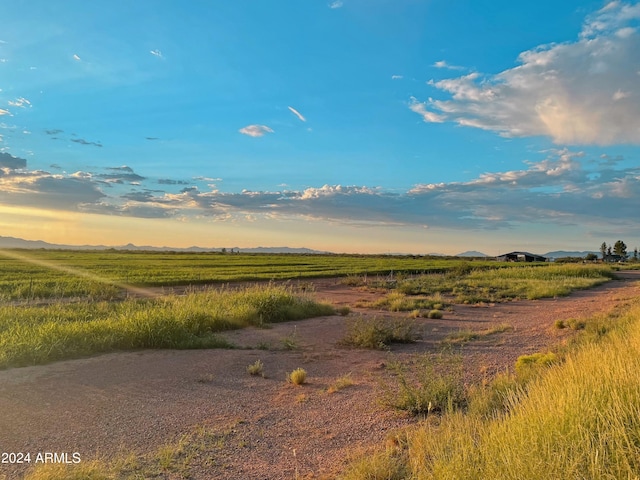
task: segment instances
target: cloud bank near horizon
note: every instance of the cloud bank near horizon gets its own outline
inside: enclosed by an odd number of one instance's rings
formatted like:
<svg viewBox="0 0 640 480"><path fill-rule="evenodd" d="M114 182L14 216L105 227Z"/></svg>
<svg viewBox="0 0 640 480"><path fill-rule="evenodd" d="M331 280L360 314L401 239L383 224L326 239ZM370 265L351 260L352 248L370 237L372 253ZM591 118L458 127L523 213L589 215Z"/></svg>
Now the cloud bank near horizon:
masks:
<svg viewBox="0 0 640 480"><path fill-rule="evenodd" d="M145 218L177 218L183 220L207 218L211 221L251 221L257 218L316 220L355 226L413 226L467 230L507 230L524 224L537 223L559 226L581 225L593 228L636 228L635 234L640 234L640 229L629 225L628 219L637 216L637 207L640 203L640 168L619 168L624 159L616 157L587 158L583 152L562 149L547 152L547 158L538 162L526 162L524 169L499 172L487 172L468 182L436 183L421 183L404 192L389 191L379 187L331 185L315 186L300 190L223 192L204 179L158 179L138 174L130 166L110 167L98 172L79 172L63 174L24 168L22 159L4 161L0 174L0 203L72 211Z"/></svg>

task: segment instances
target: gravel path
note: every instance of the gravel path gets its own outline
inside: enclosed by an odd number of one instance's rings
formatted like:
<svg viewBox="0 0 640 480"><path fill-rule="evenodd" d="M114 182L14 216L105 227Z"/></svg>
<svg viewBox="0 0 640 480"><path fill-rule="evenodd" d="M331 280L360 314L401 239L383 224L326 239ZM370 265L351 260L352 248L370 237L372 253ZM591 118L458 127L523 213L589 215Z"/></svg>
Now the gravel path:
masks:
<svg viewBox="0 0 640 480"><path fill-rule="evenodd" d="M236 479L332 478L345 464L349 454L383 442L395 430L412 423L412 419L379 406L379 379L389 358L437 349L441 340L452 331L469 328L480 331L497 324L510 324L514 330L469 343L462 350L468 381L510 368L519 355L536 352L562 341L571 332L553 328L554 320L589 316L599 311L607 311L640 294L640 272L623 272L618 280L565 298L515 302L482 307L458 306L441 320L420 319L425 337L415 344L393 348L390 353L343 348L337 344L344 334L346 317L333 316L275 325L268 329L247 329L226 334L229 339L244 349L184 351L158 350L109 354L45 365L0 371L0 452L30 452L33 460L39 452L79 452L83 462L96 458L109 458L131 452L141 455L157 452L165 444L176 444L185 433L190 437L191 466L164 470L155 478ZM353 304L372 294L341 285L335 280L316 281L316 297L340 304ZM285 383L286 373L302 366L308 373L308 383L300 387ZM23 478L25 465L0 464L0 479ZM333 394L326 391L336 379L349 374L354 384ZM265 378L247 375L246 367L259 359L265 364ZM356 313L381 316L391 313L356 309ZM285 351L283 339L297 348Z"/></svg>

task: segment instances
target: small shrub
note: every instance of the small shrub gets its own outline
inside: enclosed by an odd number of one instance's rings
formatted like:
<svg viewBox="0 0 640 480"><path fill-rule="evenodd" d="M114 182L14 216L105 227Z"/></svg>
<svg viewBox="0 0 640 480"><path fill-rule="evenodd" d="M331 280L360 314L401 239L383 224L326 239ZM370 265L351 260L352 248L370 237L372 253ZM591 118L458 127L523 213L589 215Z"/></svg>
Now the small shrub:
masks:
<svg viewBox="0 0 640 480"><path fill-rule="evenodd" d="M353 385L354 383L351 377L351 373L339 378L327 389L327 393L331 394Z"/></svg>
<svg viewBox="0 0 640 480"><path fill-rule="evenodd" d="M402 480L408 478L409 470L406 459L403 455L399 455L385 452L378 452L373 455L367 455L352 463L342 477L345 480L360 480L364 479L377 480Z"/></svg>
<svg viewBox="0 0 640 480"><path fill-rule="evenodd" d="M492 335L509 331L513 331L513 326L509 324L504 323L502 324L496 325L487 329L482 332L482 335L485 336Z"/></svg>
<svg viewBox="0 0 640 480"><path fill-rule="evenodd" d="M434 304L438 304L442 305L442 299L441 295L432 295L427 297L423 296L411 296L397 290L389 293L383 297L371 302L360 302L359 306L382 309L390 311L404 311L408 312L417 309L432 309Z"/></svg>
<svg viewBox="0 0 640 480"><path fill-rule="evenodd" d="M264 366L263 362L259 359L257 361L247 367L247 372L251 375L255 376L260 375L264 376Z"/></svg>
<svg viewBox="0 0 640 480"><path fill-rule="evenodd" d="M449 345L460 344L468 342L480 338L480 334L469 329L462 329L457 332L447 335L443 341L443 345Z"/></svg>
<svg viewBox="0 0 640 480"><path fill-rule="evenodd" d="M461 356L440 356L434 359L427 355L423 355L411 368L399 362L392 362L388 367L392 374L392 385L382 385L383 391L382 404L417 415L423 415L435 412L452 412L466 405L466 397L463 379L463 374Z"/></svg>
<svg viewBox="0 0 640 480"><path fill-rule="evenodd" d="M363 286L367 284L367 280L366 275L362 276L363 275L348 275L340 280L341 284L354 287Z"/></svg>
<svg viewBox="0 0 640 480"><path fill-rule="evenodd" d="M569 327L573 330L581 330L585 329L587 323L583 320L575 319L571 318L573 319L569 319L567 323Z"/></svg>
<svg viewBox="0 0 640 480"><path fill-rule="evenodd" d="M555 328L558 329L563 329L567 327L567 326L563 320L556 320L554 324Z"/></svg>
<svg viewBox="0 0 640 480"><path fill-rule="evenodd" d="M548 367L557 361L557 355L551 351L547 353L537 353L529 355L523 355L518 358L515 364L515 368L518 379L525 383L543 369Z"/></svg>
<svg viewBox="0 0 640 480"><path fill-rule="evenodd" d="M294 326L294 329L292 333L281 340L282 345L285 350L295 350L299 348L298 338L297 333L297 331Z"/></svg>
<svg viewBox="0 0 640 480"><path fill-rule="evenodd" d="M498 375L491 381L482 385L470 388L468 395L468 414L475 415L486 419L495 418L496 414L505 413L510 405L514 404L513 397L522 391L521 383L517 379L515 375L507 373L503 373Z"/></svg>
<svg viewBox="0 0 640 480"><path fill-rule="evenodd" d="M499 324L482 331L477 332L469 329L463 329L448 335L442 342L444 346L450 346L456 344L460 344L475 340L492 335L513 330L512 326L508 324Z"/></svg>
<svg viewBox="0 0 640 480"><path fill-rule="evenodd" d="M64 464L38 464L24 476L24 480L57 480L61 479L72 480L106 480L114 478L110 473L107 465L97 461L92 462L72 465Z"/></svg>
<svg viewBox="0 0 640 480"><path fill-rule="evenodd" d="M210 383L215 379L215 376L212 374L205 374L207 375L200 376L196 381L203 384Z"/></svg>
<svg viewBox="0 0 640 480"><path fill-rule="evenodd" d="M443 313L441 310L433 309L428 312L427 317L430 319L439 319L443 318Z"/></svg>
<svg viewBox="0 0 640 480"><path fill-rule="evenodd" d="M287 376L287 381L295 385L303 385L306 381L307 372L303 368L298 368L290 372Z"/></svg>
<svg viewBox="0 0 640 480"><path fill-rule="evenodd" d="M349 315L350 311L351 311L349 307L347 306L343 306L336 309L336 313L341 316L345 316Z"/></svg>
<svg viewBox="0 0 640 480"><path fill-rule="evenodd" d="M340 343L345 345L363 348L380 349L386 349L392 343L411 343L416 341L419 337L417 332L415 323L405 319L399 319L395 320L374 318L370 320L360 317L347 324L347 333Z"/></svg>

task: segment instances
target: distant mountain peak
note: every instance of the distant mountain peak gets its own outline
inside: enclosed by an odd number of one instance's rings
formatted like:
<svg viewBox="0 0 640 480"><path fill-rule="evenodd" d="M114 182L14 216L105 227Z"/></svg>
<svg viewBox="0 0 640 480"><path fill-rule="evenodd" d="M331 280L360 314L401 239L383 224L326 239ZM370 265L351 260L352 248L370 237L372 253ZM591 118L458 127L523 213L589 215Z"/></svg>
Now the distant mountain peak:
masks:
<svg viewBox="0 0 640 480"><path fill-rule="evenodd" d="M485 257L489 256L481 252L475 251L468 251L461 253L454 256L461 257Z"/></svg>

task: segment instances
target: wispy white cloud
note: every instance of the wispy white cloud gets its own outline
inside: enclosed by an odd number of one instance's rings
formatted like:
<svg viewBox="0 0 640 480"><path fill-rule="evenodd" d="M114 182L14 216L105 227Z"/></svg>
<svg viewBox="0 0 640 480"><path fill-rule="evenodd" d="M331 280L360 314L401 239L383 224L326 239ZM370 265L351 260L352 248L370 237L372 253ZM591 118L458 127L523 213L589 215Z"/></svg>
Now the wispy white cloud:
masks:
<svg viewBox="0 0 640 480"><path fill-rule="evenodd" d="M494 131L505 137L550 136L556 144L592 144L607 145L619 143L640 144L640 84L637 73L640 60L640 35L637 30L640 17L640 3L632 4L614 1L586 19L579 39L573 42L545 45L521 53L519 59L520 65L494 75L482 75L475 73L461 77L428 82L435 88L451 96L448 100L411 101L409 107L428 121L449 121L462 125Z"/></svg>
<svg viewBox="0 0 640 480"><path fill-rule="evenodd" d="M150 54L159 58L163 58L163 55L161 51L157 49L155 49L150 51Z"/></svg>
<svg viewBox="0 0 640 480"><path fill-rule="evenodd" d="M8 105L11 106L25 108L26 106L30 107L32 106L30 101L23 97L20 97L13 101L8 101Z"/></svg>
<svg viewBox="0 0 640 480"><path fill-rule="evenodd" d="M399 80L404 78L403 75L392 75L392 80Z"/></svg>
<svg viewBox="0 0 640 480"><path fill-rule="evenodd" d="M0 116L7 115L11 116L11 112L7 110L4 109L0 109Z"/></svg>
<svg viewBox="0 0 640 480"><path fill-rule="evenodd" d="M419 102L415 97L410 97L409 107L413 112L417 113L422 116L425 122L430 123L440 123L444 122L446 118L445 116L435 112L427 110L427 104Z"/></svg>
<svg viewBox="0 0 640 480"><path fill-rule="evenodd" d="M295 109L293 107L289 106L287 108L303 122L306 122L306 118Z"/></svg>
<svg viewBox="0 0 640 480"><path fill-rule="evenodd" d="M459 70L464 70L465 68L461 66L457 66L448 64L445 60L440 60L442 61L437 61L432 65L435 67L440 69Z"/></svg>
<svg viewBox="0 0 640 480"><path fill-rule="evenodd" d="M249 125L242 128L239 131L241 134L253 137L262 137L267 133L271 133L275 132L268 126L262 125L252 124L254 125Z"/></svg>
<svg viewBox="0 0 640 480"><path fill-rule="evenodd" d="M343 6L343 2L340 0L335 0L329 4L329 8L334 9L340 8Z"/></svg>
<svg viewBox="0 0 640 480"><path fill-rule="evenodd" d="M631 20L640 18L640 3L631 4L617 0L614 0L607 3L604 7L593 14L588 16L580 34L581 38L589 38L596 37L603 33L613 33L622 32L622 36L626 34L629 28L621 25Z"/></svg>
<svg viewBox="0 0 640 480"><path fill-rule="evenodd" d="M631 94L630 92L626 92L619 89L613 95L613 100L616 101L621 100L630 96Z"/></svg>
<svg viewBox="0 0 640 480"><path fill-rule="evenodd" d="M74 54L72 58L77 61L81 61L81 58L76 54Z"/></svg>

